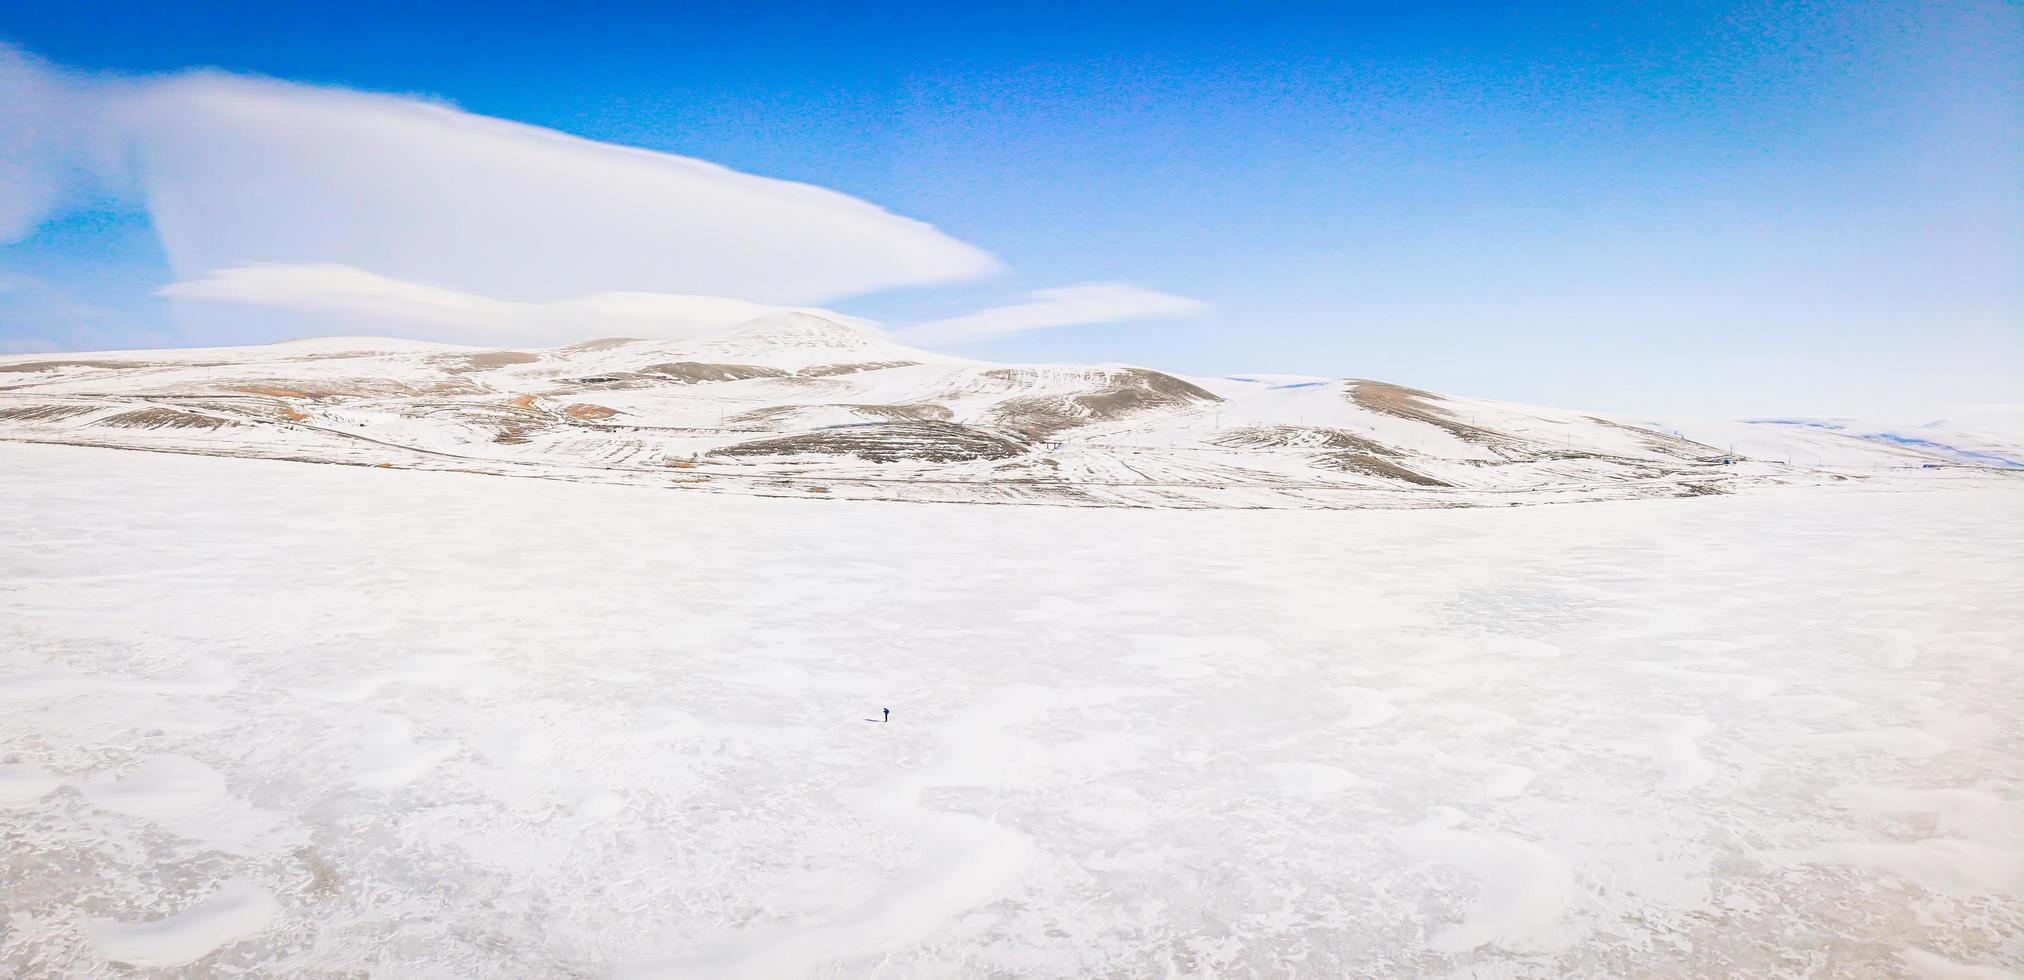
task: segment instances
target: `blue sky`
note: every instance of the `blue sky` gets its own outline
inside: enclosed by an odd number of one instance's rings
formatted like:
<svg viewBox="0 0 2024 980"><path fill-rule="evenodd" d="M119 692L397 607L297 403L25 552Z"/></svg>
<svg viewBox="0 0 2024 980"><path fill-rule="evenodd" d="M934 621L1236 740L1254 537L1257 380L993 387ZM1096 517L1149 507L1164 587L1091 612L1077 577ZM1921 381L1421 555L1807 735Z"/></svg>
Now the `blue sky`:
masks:
<svg viewBox="0 0 2024 980"><path fill-rule="evenodd" d="M1375 377L1463 394L1629 412L1859 414L2024 400L2024 9L2015 4L1910 4L1372 5L1348 4L880 5L876 12L819 5L600 6L535 12L459 5L151 5L29 2L0 9L0 39L81 77L150 77L204 67L310 85L440 99L465 111L832 189L926 224L997 259L998 271L853 293L823 304L899 327L957 316L1078 283L1124 283L1200 301L1206 312L1018 332L956 348L990 358L1133 362L1196 373L1262 371ZM0 349L205 341L153 291L176 278L144 194L77 194L0 253Z"/></svg>

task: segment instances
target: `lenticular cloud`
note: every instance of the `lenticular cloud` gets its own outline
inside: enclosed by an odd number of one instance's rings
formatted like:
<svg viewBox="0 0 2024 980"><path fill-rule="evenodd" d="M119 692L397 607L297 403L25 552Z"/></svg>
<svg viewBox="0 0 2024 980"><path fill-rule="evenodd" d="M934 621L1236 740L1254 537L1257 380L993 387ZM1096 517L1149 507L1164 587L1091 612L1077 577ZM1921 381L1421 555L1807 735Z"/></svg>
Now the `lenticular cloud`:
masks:
<svg viewBox="0 0 2024 980"><path fill-rule="evenodd" d="M1113 322L1150 317L1177 317L1201 315L1209 306L1198 300L1121 283L1084 283L1032 292L1023 303L990 308L947 319L918 324L901 332L906 341L937 346L973 342L1044 328Z"/></svg>
<svg viewBox="0 0 2024 980"><path fill-rule="evenodd" d="M391 332L403 336L428 337L477 344L560 344L587 338L617 336L677 340L704 334L787 308L729 298L645 292L608 292L549 302L518 302L389 278L338 264L245 266L213 270L207 277L168 284L157 293L175 300L208 304L207 322L225 330L248 319L218 316L218 306L273 311L296 325L298 332L345 334Z"/></svg>
<svg viewBox="0 0 2024 980"><path fill-rule="evenodd" d="M178 279L247 263L340 264L391 277L520 301L547 301L609 291L695 292L784 305L819 302L890 287L968 279L996 270L994 258L929 226L824 188L744 174L696 159L600 143L414 99L312 87L208 72L116 84L67 80L14 52L13 71L0 72L0 104L90 96L92 111L68 114L70 128L87 119L97 138L121 145L117 172L100 173L103 186L131 192L147 207ZM40 188L99 161L49 158L50 132L0 132L0 161L10 186ZM19 216L0 234L25 235L31 224ZM35 194L51 212L67 203L52 194Z"/></svg>

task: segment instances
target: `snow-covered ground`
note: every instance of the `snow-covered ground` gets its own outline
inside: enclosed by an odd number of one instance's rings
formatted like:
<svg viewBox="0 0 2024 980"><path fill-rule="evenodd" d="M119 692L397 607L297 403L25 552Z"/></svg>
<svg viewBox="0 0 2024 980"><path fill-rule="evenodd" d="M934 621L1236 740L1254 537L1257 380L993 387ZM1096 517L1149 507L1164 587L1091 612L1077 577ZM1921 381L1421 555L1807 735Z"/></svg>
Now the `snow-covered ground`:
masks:
<svg viewBox="0 0 2024 980"><path fill-rule="evenodd" d="M646 488L29 445L0 447L0 973L92 976L124 972L373 976L2004 976L2024 963L2024 484L1999 477L1791 487L1745 495L1476 510L1204 512L901 504L684 495Z"/></svg>
<svg viewBox="0 0 2024 980"><path fill-rule="evenodd" d="M1931 465L1968 470L2005 465L1941 452L1947 433L1925 429L1920 445L1879 445L1838 429L1804 428L1770 443L1776 462L1583 412L1445 396L1370 380L1253 376L1191 378L1128 365L990 364L907 347L871 325L830 314L791 312L764 316L675 343L610 338L544 350L459 348L375 338L328 338L256 347L0 357L0 441L50 443L659 486L686 492L938 502L1037 503L1102 507L1351 509L1478 506L1746 492L1756 486L1866 478Z"/></svg>

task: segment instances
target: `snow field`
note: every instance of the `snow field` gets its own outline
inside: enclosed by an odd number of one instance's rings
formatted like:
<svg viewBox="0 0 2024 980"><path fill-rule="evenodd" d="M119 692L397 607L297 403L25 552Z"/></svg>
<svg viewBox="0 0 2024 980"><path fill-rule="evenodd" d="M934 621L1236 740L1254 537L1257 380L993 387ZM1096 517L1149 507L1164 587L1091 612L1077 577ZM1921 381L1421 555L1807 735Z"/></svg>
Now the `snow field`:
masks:
<svg viewBox="0 0 2024 980"><path fill-rule="evenodd" d="M1929 490L1811 487L1737 496L1483 510L1335 512L1152 512L676 496L650 489L6 444L0 464L0 973L350 975L737 976L1836 975L2006 976L2024 964L2024 574L2024 489L2003 480L1951 481Z"/></svg>

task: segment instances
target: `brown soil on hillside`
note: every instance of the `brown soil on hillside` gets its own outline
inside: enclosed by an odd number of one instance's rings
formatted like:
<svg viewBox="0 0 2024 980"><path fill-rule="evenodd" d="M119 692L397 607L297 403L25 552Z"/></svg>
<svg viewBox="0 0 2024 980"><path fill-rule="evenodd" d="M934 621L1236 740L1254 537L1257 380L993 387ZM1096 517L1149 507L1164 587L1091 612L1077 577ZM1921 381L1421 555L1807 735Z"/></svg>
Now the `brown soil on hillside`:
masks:
<svg viewBox="0 0 2024 980"><path fill-rule="evenodd" d="M1322 453L1314 458L1316 464L1341 471L1371 476L1428 487L1447 487L1453 485L1410 469L1388 460L1364 453L1352 452Z"/></svg>
<svg viewBox="0 0 2024 980"><path fill-rule="evenodd" d="M750 424L776 424L785 423L803 414L828 409L844 409L870 421L900 422L913 421L947 421L953 418L953 412L944 406L930 403L874 404L835 403L829 404L769 406L740 413L725 419L727 423Z"/></svg>
<svg viewBox="0 0 2024 980"><path fill-rule="evenodd" d="M1340 428L1314 426L1260 425L1234 429L1217 435L1208 441L1215 445L1237 449L1293 449L1349 451L1376 456L1399 456L1398 450L1371 439Z"/></svg>
<svg viewBox="0 0 2024 980"><path fill-rule="evenodd" d="M44 422L57 421L97 410L98 406L67 404L45 404L0 408L0 421L34 422L39 421Z"/></svg>
<svg viewBox="0 0 2024 980"><path fill-rule="evenodd" d="M637 338L612 337L592 340L562 348L562 350L573 352L593 352L613 349L635 343L642 342Z"/></svg>
<svg viewBox="0 0 2024 980"><path fill-rule="evenodd" d="M151 408L131 411L100 420L92 424L100 426L158 429L168 428L179 429L212 429L237 426L235 422L210 416L166 408Z"/></svg>
<svg viewBox="0 0 2024 980"><path fill-rule="evenodd" d="M1021 455L1027 450L1022 444L983 430L948 422L907 422L834 429L747 442L713 451L711 455L730 457L799 455L854 456L873 462L885 463L901 461L953 462L983 459L1001 459Z"/></svg>
<svg viewBox="0 0 2024 980"><path fill-rule="evenodd" d="M1354 404L1366 409L1435 426L1465 441L1486 446L1498 447L1510 445L1512 441L1508 435L1462 422L1441 403L1440 395L1388 383L1359 379L1346 381L1346 395Z"/></svg>
<svg viewBox="0 0 2024 980"><path fill-rule="evenodd" d="M305 385L259 381L235 383L221 386L218 390L228 392L276 398L318 400L365 397L412 397L426 395L456 395L481 393L487 389L461 379L444 381L424 386L418 386L397 381L374 379L358 379L315 385Z"/></svg>
<svg viewBox="0 0 2024 980"><path fill-rule="evenodd" d="M907 361L885 361L881 362L864 362L821 365L803 368L794 373L798 376L812 378L834 376L903 367L914 366L919 362Z"/></svg>
<svg viewBox="0 0 2024 980"><path fill-rule="evenodd" d="M277 398L304 399L314 399L330 397L336 393L327 390L298 388L267 384L230 385L223 390L237 393L258 395Z"/></svg>
<svg viewBox="0 0 2024 980"><path fill-rule="evenodd" d="M641 373L658 375L661 379L690 384L743 380L754 378L775 378L788 376L789 372L781 369L758 365L696 362L664 362L640 368Z"/></svg>
<svg viewBox="0 0 2024 980"><path fill-rule="evenodd" d="M1607 427L1623 430L1635 434L1645 447L1654 452L1689 459L1702 459L1729 455L1721 449L1653 430L1590 416L1588 420Z"/></svg>
<svg viewBox="0 0 2024 980"><path fill-rule="evenodd" d="M436 362L443 365L445 370L454 374L487 371L513 365L533 363L540 361L539 355L518 351L488 351L471 354L450 355Z"/></svg>
<svg viewBox="0 0 2024 980"><path fill-rule="evenodd" d="M1092 373L1093 390L1077 395L1028 395L1009 398L992 408L992 422L1029 438L1044 438L1059 431L1161 409L1188 409L1204 403L1219 403L1223 399L1206 390L1175 377L1147 369L1127 368ZM1018 386L1031 382L1030 369L1006 368L983 371L983 376Z"/></svg>

